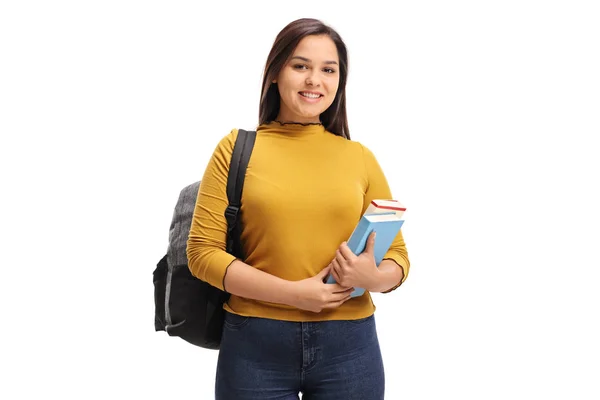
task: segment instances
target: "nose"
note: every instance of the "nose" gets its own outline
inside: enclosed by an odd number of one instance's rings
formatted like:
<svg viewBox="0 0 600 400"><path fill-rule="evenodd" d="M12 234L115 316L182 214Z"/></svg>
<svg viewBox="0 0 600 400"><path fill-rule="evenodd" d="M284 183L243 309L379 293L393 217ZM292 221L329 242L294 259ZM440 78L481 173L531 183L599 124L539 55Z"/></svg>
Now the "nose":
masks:
<svg viewBox="0 0 600 400"><path fill-rule="evenodd" d="M315 71L315 69L311 69L306 79L306 84L310 86L316 86L316 87L320 86L320 81L318 75L318 71Z"/></svg>

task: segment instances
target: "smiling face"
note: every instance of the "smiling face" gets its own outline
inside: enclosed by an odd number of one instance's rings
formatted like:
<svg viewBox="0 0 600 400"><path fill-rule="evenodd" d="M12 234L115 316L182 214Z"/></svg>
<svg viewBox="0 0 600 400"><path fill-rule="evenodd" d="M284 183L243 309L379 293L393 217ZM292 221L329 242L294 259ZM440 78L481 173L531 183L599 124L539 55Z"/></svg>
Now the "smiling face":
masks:
<svg viewBox="0 0 600 400"><path fill-rule="evenodd" d="M303 38L298 44L287 63L283 67L276 80L280 97L280 104L279 113L276 120L283 122L320 123L320 116L334 101L339 85L339 62L337 49L335 44L327 35L311 35Z"/></svg>

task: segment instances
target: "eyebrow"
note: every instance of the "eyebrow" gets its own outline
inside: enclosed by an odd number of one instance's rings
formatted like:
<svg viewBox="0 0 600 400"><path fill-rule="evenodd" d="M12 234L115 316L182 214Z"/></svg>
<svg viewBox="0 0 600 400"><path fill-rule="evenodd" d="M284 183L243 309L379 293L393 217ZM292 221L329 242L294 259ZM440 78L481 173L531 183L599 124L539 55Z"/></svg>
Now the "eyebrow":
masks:
<svg viewBox="0 0 600 400"><path fill-rule="evenodd" d="M294 56L290 59L292 60L295 59L299 59L308 63L310 63L313 61L309 59L301 56ZM332 65L336 65L339 64L335 61L325 61L324 64Z"/></svg>

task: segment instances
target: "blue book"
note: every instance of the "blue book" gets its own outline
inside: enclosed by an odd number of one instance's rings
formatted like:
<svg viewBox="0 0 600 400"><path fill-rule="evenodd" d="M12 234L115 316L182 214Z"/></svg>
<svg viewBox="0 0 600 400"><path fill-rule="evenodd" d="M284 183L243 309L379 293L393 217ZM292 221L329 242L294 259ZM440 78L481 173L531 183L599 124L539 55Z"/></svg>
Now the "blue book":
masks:
<svg viewBox="0 0 600 400"><path fill-rule="evenodd" d="M360 255L365 249L367 240L372 231L376 232L374 251L375 264L379 266L394 240L398 234L404 222L404 220L397 216L395 212L383 212L385 213L369 214L364 214L347 242L348 247L356 255ZM365 290L362 288L355 288L350 297L355 297L363 295ZM331 273L328 278L327 283L336 283Z"/></svg>

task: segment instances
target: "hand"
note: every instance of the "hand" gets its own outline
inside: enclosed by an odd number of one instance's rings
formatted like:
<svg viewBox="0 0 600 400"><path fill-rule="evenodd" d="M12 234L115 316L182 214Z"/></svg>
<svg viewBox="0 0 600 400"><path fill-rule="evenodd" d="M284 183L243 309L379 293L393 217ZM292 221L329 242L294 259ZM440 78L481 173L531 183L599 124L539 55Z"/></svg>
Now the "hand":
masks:
<svg viewBox="0 0 600 400"><path fill-rule="evenodd" d="M377 286L379 275L379 271L375 262L374 256L375 232L372 232L368 237L365 250L358 256L351 251L344 241L336 251L336 255L330 265L332 266L331 272L337 283L344 287L359 287L368 290Z"/></svg>
<svg viewBox="0 0 600 400"><path fill-rule="evenodd" d="M333 309L338 307L351 298L350 296L354 289L342 286L338 283L333 284L323 283L330 272L332 266L327 266L320 273L313 277L295 282L295 291L294 300L291 305L295 307L313 312L318 313L325 309Z"/></svg>

